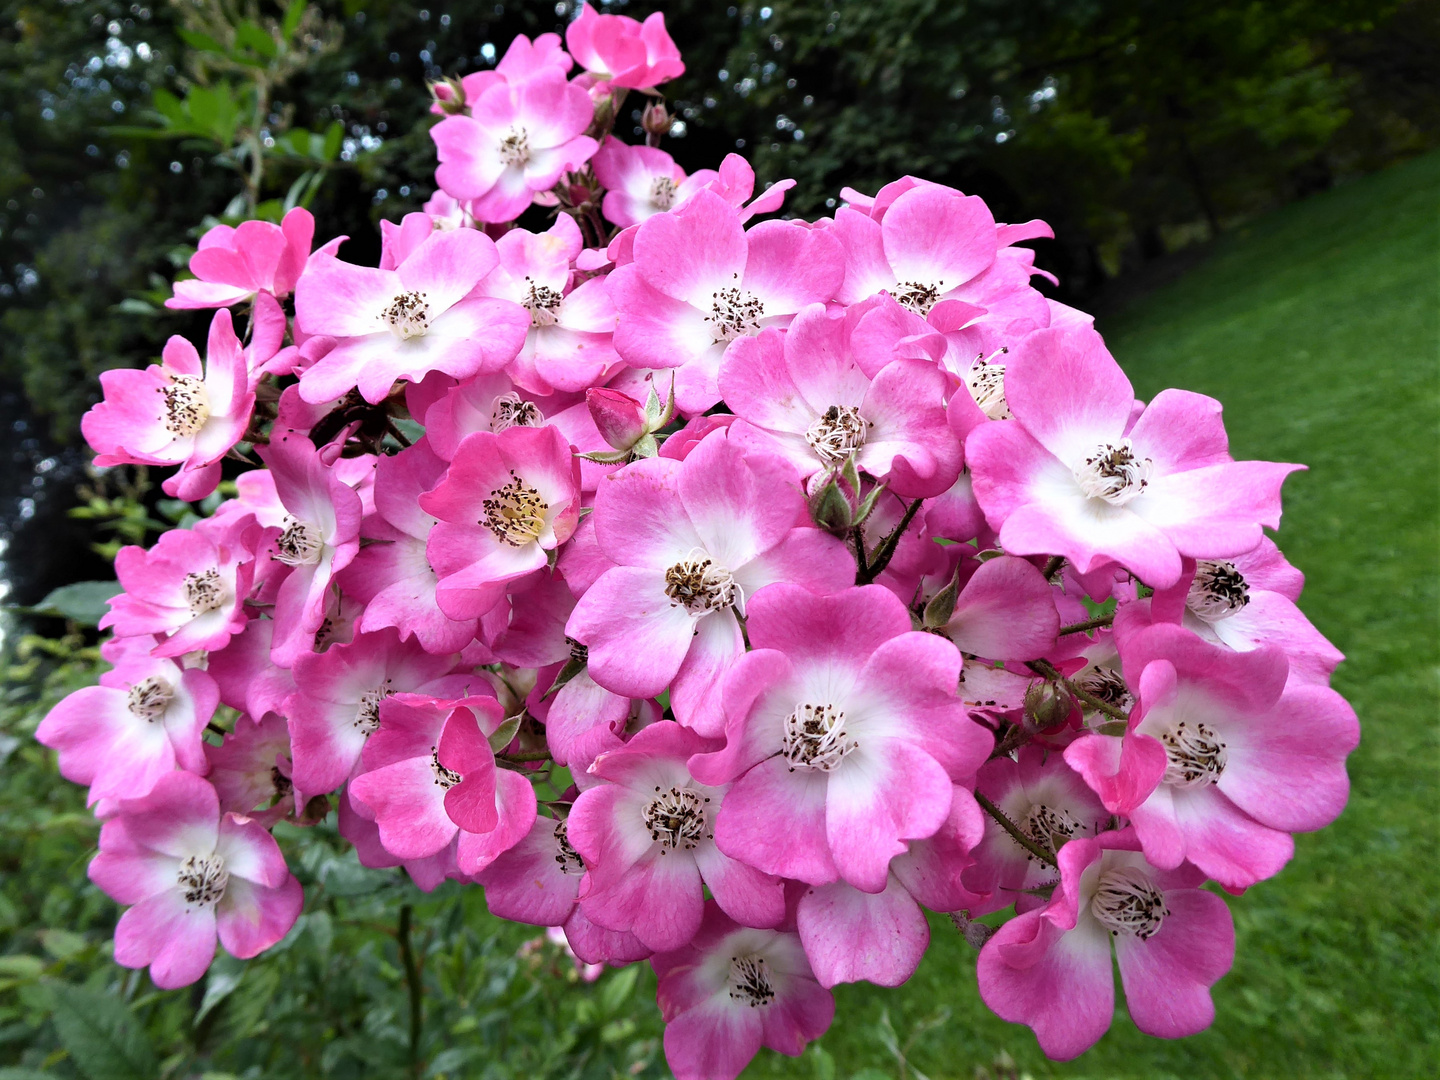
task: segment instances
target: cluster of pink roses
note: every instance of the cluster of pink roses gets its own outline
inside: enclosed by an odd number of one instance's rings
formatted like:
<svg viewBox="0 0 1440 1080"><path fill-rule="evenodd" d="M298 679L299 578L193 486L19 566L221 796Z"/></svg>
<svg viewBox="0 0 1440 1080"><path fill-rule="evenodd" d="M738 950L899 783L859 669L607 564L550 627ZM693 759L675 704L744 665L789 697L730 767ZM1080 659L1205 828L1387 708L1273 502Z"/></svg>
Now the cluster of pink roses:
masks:
<svg viewBox="0 0 1440 1080"><path fill-rule="evenodd" d="M1050 235L1044 224L998 225L981 199L908 176L815 222L748 219L780 206L786 184L759 195L743 159L688 178L663 151L609 136L622 96L683 71L658 14L642 24L584 9L568 37L518 38L495 69L437 88L438 195L399 224L385 223L379 267L342 262L305 213L208 232L172 305L217 308L204 358L178 336L148 371L111 371L83 430L104 463L178 464L165 489L193 501L215 490L224 458L260 461L210 517L120 555L104 653L114 669L57 706L38 731L105 822L90 877L122 904L115 958L170 988L201 978L219 940L234 956L252 957L287 934L303 898L269 829L279 819L312 824L331 812L367 867L404 866L417 885L479 883L495 915L562 931L585 963L654 963L671 1067L682 1080L735 1077L762 1044L793 1055L829 1027L836 983L905 981L929 944L925 909L957 913L979 950L979 990L999 1016L1030 1025L1051 1057L1076 1056L1103 1035L1113 1015L1112 946L1136 1025L1163 1038L1199 1032L1213 1017L1209 988L1231 966L1232 919L1207 878L1234 894L1278 872L1292 854L1292 832L1322 828L1342 810L1358 723L1327 679L1341 657L1295 607L1302 580L1261 530L1278 524L1285 464L1231 460L1217 401L1171 389L1143 405L1086 317L1037 293L1027 238ZM543 233L512 224L534 202L559 207ZM970 919L1015 906L994 933ZM227 307L249 306L244 339Z"/></svg>

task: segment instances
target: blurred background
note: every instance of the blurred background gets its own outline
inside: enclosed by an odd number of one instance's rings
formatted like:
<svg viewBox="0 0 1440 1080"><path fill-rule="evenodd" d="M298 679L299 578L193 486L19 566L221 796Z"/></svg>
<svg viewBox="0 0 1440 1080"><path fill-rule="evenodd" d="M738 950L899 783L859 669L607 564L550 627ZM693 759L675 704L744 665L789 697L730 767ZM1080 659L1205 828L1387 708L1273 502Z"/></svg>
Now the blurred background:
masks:
<svg viewBox="0 0 1440 1080"><path fill-rule="evenodd" d="M1312 471L1287 483L1287 520L1276 539L1310 580L1302 608L1349 656L1335 683L1358 707L1366 740L1351 761L1355 792L1344 819L1320 836L1303 837L1287 872L1233 902L1240 939L1237 969L1218 986L1215 1028L1178 1044L1144 1039L1122 1016L1099 1047L1065 1067L1044 1062L1028 1032L990 1017L974 993L973 952L942 918L922 970L900 991L841 987L836 1028L797 1061L762 1052L748 1076L1016 1080L1022 1077L1416 1077L1434 1075L1440 1014L1435 824L1437 483L1440 202L1440 2L1429 0L820 0L616 2L600 8L639 17L660 8L689 70L664 89L677 120L663 145L689 171L742 152L765 181L795 177L785 214L825 215L847 185L866 192L909 172L984 196L1000 221L1048 220L1057 238L1036 243L1038 265L1060 277L1050 294L1091 311L1142 397L1174 384L1222 398L1236 456L1305 461ZM0 597L7 605L0 631L0 1077L592 1077L665 1075L648 968L587 977L535 930L491 921L478 888L419 893L397 872L362 870L329 828L277 830L307 889L306 915L282 946L247 964L225 959L192 991L161 992L108 960L116 908L83 877L97 835L93 819L30 735L52 701L95 676L96 589L121 543L145 543L189 513L140 468L94 472L77 431L104 369L148 364L171 333L200 339L209 316L161 306L205 227L306 204L317 217L317 239L345 233L349 261L378 257L378 221L418 209L434 189L426 82L493 66L515 35L563 30L577 4L464 0L146 0L0 0Z"/></svg>

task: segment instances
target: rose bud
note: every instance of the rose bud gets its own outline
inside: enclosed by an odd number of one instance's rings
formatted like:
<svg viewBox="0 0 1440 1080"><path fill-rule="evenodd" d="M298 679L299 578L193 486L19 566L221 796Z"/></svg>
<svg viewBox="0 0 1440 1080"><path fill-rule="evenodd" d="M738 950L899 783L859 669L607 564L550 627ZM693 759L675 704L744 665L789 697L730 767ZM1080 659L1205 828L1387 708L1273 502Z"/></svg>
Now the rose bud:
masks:
<svg viewBox="0 0 1440 1080"><path fill-rule="evenodd" d="M601 387L587 390L586 401L590 414L600 433L608 444L618 450L630 450L648 431L649 427L643 404L617 390Z"/></svg>

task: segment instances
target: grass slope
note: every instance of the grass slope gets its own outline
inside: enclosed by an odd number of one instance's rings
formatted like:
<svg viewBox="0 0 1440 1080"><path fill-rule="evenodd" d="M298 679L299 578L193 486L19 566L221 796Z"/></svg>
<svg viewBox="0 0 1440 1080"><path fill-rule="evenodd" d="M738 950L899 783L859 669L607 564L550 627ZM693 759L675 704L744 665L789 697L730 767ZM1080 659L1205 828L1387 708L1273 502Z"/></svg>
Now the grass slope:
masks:
<svg viewBox="0 0 1440 1080"><path fill-rule="evenodd" d="M1003 1049L1031 1076L1096 1077L1404 1078L1434 1076L1440 1060L1436 830L1437 756L1437 376L1440 155L1431 155L1286 209L1223 241L1204 265L1100 327L1143 399L1174 385L1222 399L1235 457L1306 462L1311 470L1287 481L1285 522L1276 539L1309 580L1300 606L1348 656L1333 683L1357 707L1364 741L1350 760L1353 794L1343 818L1320 834L1298 837L1296 858L1282 874L1232 903L1238 931L1237 965L1216 989L1217 1021L1207 1033L1175 1043L1147 1039L1122 1016L1097 1047L1068 1065L1046 1063L1027 1030L1006 1025L985 1011L974 988L974 954L942 919L932 920L933 944L918 974L900 991L842 987L836 1026L807 1062L763 1054L751 1076L845 1076L876 1066L893 1077L897 1065L875 1023L885 1008L902 1043L916 1033L909 1060L931 1077L970 1077ZM949 1022L920 1031L944 1007Z"/></svg>

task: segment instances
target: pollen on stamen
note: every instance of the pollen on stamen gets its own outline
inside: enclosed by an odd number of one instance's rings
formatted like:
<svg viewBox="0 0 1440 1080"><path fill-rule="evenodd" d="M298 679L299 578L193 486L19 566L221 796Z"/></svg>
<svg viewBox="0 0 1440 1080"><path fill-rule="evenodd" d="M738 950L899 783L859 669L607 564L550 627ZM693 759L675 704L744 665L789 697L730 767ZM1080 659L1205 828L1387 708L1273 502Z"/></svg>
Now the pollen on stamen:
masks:
<svg viewBox="0 0 1440 1080"><path fill-rule="evenodd" d="M832 405L808 427L805 436L806 440L823 464L829 466L843 461L865 444L869 426L856 407Z"/></svg>
<svg viewBox="0 0 1440 1080"><path fill-rule="evenodd" d="M1198 560L1195 575L1187 595L1187 607L1205 621L1215 621L1229 617L1247 606L1250 601L1248 582L1231 561Z"/></svg>
<svg viewBox="0 0 1440 1080"><path fill-rule="evenodd" d="M521 547L537 540L543 532L546 524L545 513L550 507L535 488L527 484L510 469L510 481L493 491L481 504L486 515L479 522L491 531L502 543L512 547Z"/></svg>
<svg viewBox="0 0 1440 1080"><path fill-rule="evenodd" d="M743 606L743 593L728 569L715 563L703 551L692 551L691 556L667 569L665 593L675 605L684 606L691 614L700 615L732 606Z"/></svg>
<svg viewBox="0 0 1440 1080"><path fill-rule="evenodd" d="M664 176L658 176L653 179L649 194L649 201L652 207L659 211L668 211L673 207L677 193L677 186L672 178Z"/></svg>
<svg viewBox="0 0 1440 1080"><path fill-rule="evenodd" d="M818 704L802 703L785 719L782 739L781 754L788 763L792 772L802 767L828 772L837 768L843 759L860 747L858 741L849 735L845 727L845 713L828 703Z"/></svg>
<svg viewBox="0 0 1440 1080"><path fill-rule="evenodd" d="M1092 915L1115 936L1124 933L1144 941L1157 934L1169 912L1163 896L1143 869L1133 866L1123 866L1101 874L1090 907Z"/></svg>
<svg viewBox="0 0 1440 1080"><path fill-rule="evenodd" d="M157 676L152 676L130 687L127 697L127 708L136 717L151 723L155 722L163 716L174 696L174 688L165 680Z"/></svg>
<svg viewBox="0 0 1440 1080"><path fill-rule="evenodd" d="M543 413L533 402L522 400L517 392L511 391L495 397L492 405L491 420L491 431L497 433L515 427L538 427L543 425L545 418Z"/></svg>
<svg viewBox="0 0 1440 1080"><path fill-rule="evenodd" d="M202 572L193 572L185 575L184 584L187 603L192 614L199 616L218 609L224 605L225 598L223 586L218 570L213 567Z"/></svg>
<svg viewBox="0 0 1440 1080"><path fill-rule="evenodd" d="M182 438L195 435L205 426L210 414L208 395L200 377L184 374L169 374L169 384L157 388L164 398L163 424L175 436Z"/></svg>
<svg viewBox="0 0 1440 1080"><path fill-rule="evenodd" d="M207 856L188 855L180 864L177 873L177 883L187 904L202 907L217 904L226 891L229 875L224 859L218 853Z"/></svg>
<svg viewBox="0 0 1440 1080"><path fill-rule="evenodd" d="M402 341L425 335L429 328L431 316L428 301L425 293L413 290L400 293L394 297L382 312L382 320L387 324L394 335Z"/></svg>
<svg viewBox="0 0 1440 1080"><path fill-rule="evenodd" d="M1116 506L1123 506L1143 493L1149 485L1154 464L1150 458L1137 457L1128 438L1122 438L1114 442L1100 443L1073 472L1083 494L1091 498L1097 498Z"/></svg>

